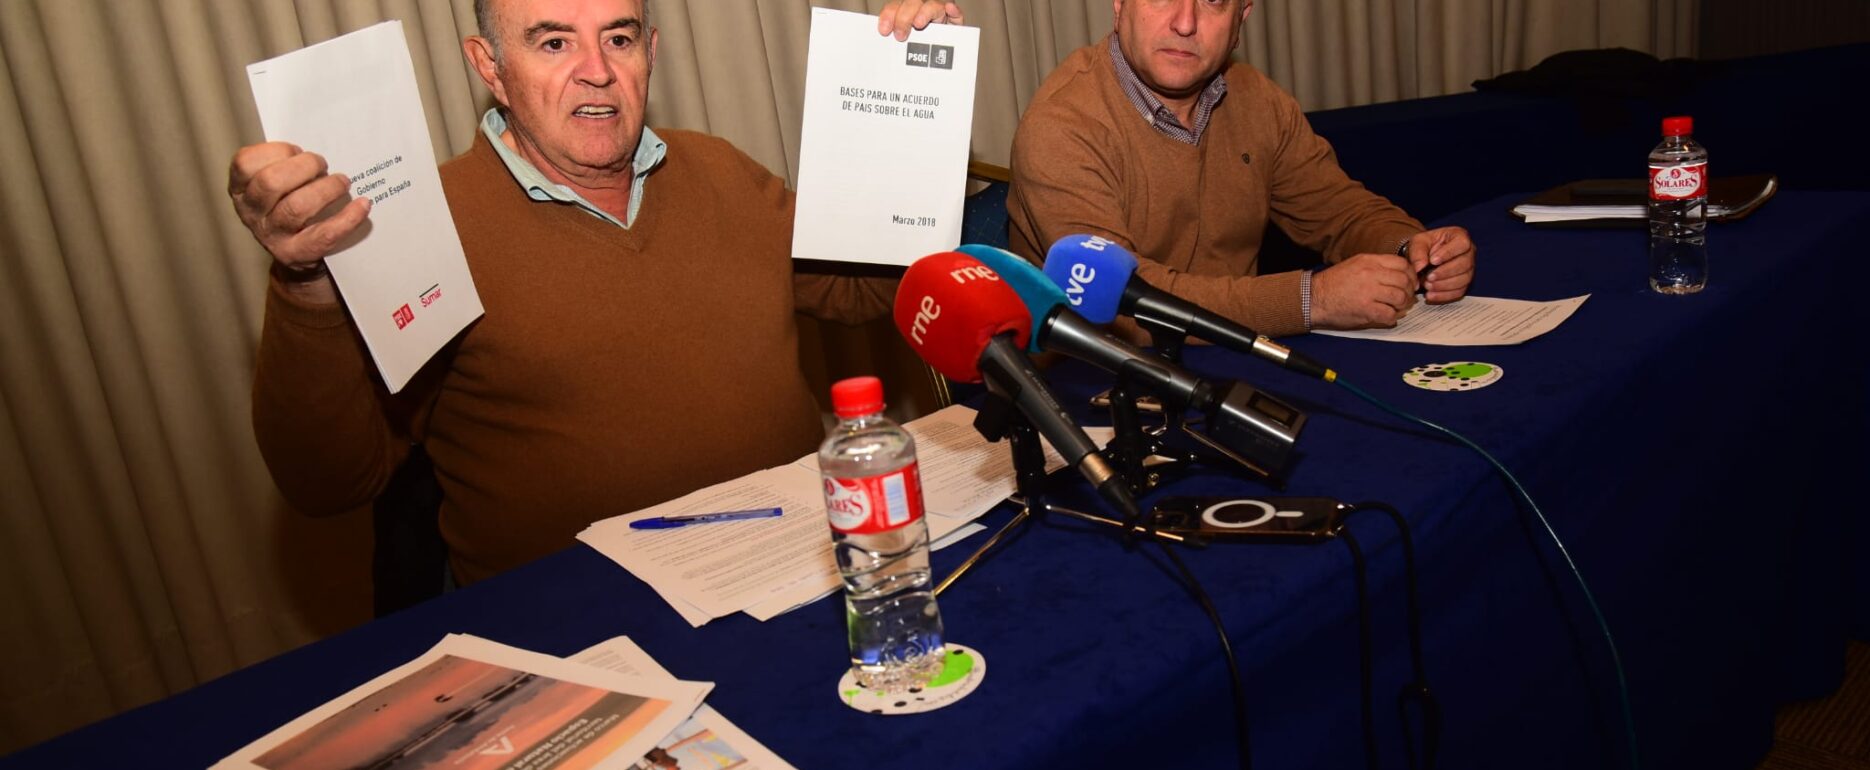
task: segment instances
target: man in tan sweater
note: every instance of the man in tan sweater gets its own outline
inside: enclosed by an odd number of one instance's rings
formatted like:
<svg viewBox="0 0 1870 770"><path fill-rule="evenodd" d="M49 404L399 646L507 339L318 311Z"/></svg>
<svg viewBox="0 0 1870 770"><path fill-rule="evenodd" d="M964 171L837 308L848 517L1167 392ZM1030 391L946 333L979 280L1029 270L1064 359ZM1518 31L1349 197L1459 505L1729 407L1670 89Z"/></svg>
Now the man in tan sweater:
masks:
<svg viewBox="0 0 1870 770"><path fill-rule="evenodd" d="M1329 145L1312 132L1295 100L1251 66L1229 60L1252 0L1114 0L1116 30L1105 40L1074 52L1046 79L1021 121L1012 152L1013 181L1008 198L1012 250L1039 262L1056 239L1079 233L1100 235L1128 247L1139 256L1138 278L1271 335L1287 335L1315 328L1346 329L1393 325L1423 287L1431 304L1463 298L1474 274L1474 247L1464 229L1452 227L1423 232L1422 224L1343 174ZM1330 269L1258 276L1258 255L1267 222L1276 223L1297 242L1322 252Z"/></svg>
<svg viewBox="0 0 1870 770"><path fill-rule="evenodd" d="M798 458L823 438L817 409L799 365L794 310L852 323L887 313L894 281L794 273L789 252L794 199L784 182L724 141L692 132L644 128L643 119L657 40L644 0L480 0L476 11L484 33L464 41L464 52L502 107L487 112L474 147L441 167L442 184L486 313L396 395L387 394L339 301L322 259L367 217L368 199L351 200L326 219L316 215L347 200L349 181L314 154L279 142L241 148L230 166L230 195L240 216L275 259L254 389L255 435L276 482L294 507L313 514L350 510L375 498L416 441L431 455L443 492L442 527L457 580L472 582L568 545L587 523L677 497L693 489ZM934 21L960 22L958 6L933 0L890 2L879 18L879 31L901 37Z"/></svg>

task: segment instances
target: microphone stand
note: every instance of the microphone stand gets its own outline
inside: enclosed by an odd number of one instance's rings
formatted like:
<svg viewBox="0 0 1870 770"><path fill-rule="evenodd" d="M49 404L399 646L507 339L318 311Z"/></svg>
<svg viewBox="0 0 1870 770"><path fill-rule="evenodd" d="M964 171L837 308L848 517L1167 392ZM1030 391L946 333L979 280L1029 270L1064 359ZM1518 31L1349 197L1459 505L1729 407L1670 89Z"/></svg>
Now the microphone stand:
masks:
<svg viewBox="0 0 1870 770"><path fill-rule="evenodd" d="M1007 396L995 387L989 379L989 392L974 421L975 429L991 443L1006 439L1012 455L1016 477L1016 494L1008 499L1021 506L1014 516L935 587L934 593L938 596L1016 531L1020 531L1038 516L1055 513L1124 530L1132 534L1146 534L1172 542L1186 542L1186 538L1171 533L1157 532L1140 525L1053 504L1046 500L1049 479L1046 472L1044 450L1036 429Z"/></svg>
<svg viewBox="0 0 1870 770"><path fill-rule="evenodd" d="M1181 470L1202 459L1241 472L1250 480L1262 482L1277 489L1283 488L1283 478L1191 427L1184 409L1170 410L1165 403L1163 410L1164 424L1158 431L1146 431L1142 428L1132 383L1122 376L1111 391L1110 404L1113 424L1117 432L1112 460L1139 494L1152 488L1161 481L1161 468ZM1151 344L1161 357L1179 366L1189 332L1183 324L1139 310L1133 319L1150 335ZM1174 447L1168 441L1176 434L1184 435L1209 452L1202 452ZM1142 460L1153 455L1170 459L1145 471Z"/></svg>

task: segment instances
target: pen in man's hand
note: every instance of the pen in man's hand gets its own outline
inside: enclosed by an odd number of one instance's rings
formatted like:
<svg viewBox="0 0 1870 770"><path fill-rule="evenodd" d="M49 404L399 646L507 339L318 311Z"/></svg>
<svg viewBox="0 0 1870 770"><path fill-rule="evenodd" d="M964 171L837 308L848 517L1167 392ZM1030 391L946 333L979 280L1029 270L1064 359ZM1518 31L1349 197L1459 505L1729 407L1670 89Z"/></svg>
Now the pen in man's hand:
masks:
<svg viewBox="0 0 1870 770"><path fill-rule="evenodd" d="M647 530L677 528L693 524L775 517L782 515L783 511L780 507L769 507L756 509L684 515L651 517L630 522L631 529Z"/></svg>

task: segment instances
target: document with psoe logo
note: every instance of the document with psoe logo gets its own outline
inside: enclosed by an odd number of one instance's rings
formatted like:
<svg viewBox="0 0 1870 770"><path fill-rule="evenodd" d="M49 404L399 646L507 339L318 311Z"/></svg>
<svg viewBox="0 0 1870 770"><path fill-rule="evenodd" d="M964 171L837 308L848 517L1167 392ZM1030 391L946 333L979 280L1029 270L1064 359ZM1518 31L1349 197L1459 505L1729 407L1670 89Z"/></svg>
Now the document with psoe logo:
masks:
<svg viewBox="0 0 1870 770"><path fill-rule="evenodd" d="M330 170L350 176L352 196L371 198L373 207L364 225L325 261L389 391L398 392L430 357L483 312L444 194L401 23L392 20L248 66L247 72L267 140L288 142L325 157Z"/></svg>
<svg viewBox="0 0 1870 770"><path fill-rule="evenodd" d="M938 24L911 33L906 43L878 33L876 16L814 7L810 35L792 252L795 258L906 265L927 254L949 250L959 244L974 103L979 37L978 28Z"/></svg>

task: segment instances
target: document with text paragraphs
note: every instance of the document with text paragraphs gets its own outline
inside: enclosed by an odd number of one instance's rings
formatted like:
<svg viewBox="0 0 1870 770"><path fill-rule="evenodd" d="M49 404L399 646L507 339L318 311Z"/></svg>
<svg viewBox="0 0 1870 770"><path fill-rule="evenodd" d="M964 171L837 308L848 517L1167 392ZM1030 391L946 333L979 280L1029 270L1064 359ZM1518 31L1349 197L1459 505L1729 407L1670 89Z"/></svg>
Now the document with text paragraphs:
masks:
<svg viewBox="0 0 1870 770"><path fill-rule="evenodd" d="M1353 338L1452 346L1514 345L1533 339L1556 328L1572 315L1590 296L1582 296L1545 302L1469 296L1455 302L1437 305L1418 302L1392 328L1349 331L1317 330L1318 334Z"/></svg>
<svg viewBox="0 0 1870 770"><path fill-rule="evenodd" d="M959 244L973 116L979 41L979 28L938 24L911 33L906 43L878 33L876 16L815 7L812 18L805 89L792 253L794 258L904 265L928 254L950 250Z"/></svg>
<svg viewBox="0 0 1870 770"><path fill-rule="evenodd" d="M325 158L331 172L349 175L352 196L370 198L373 207L365 224L325 261L388 389L396 393L438 351L483 312L443 191L402 25L392 20L248 66L248 78L267 140L291 143Z"/></svg>
<svg viewBox="0 0 1870 770"><path fill-rule="evenodd" d="M833 593L839 585L815 454L791 463L718 484L656 506L594 523L578 535L578 539L615 561L651 587L694 627L738 611L763 621ZM1007 443L989 443L971 426L976 411L957 404L905 424L916 439L930 538L939 548L979 529L972 522L1015 492L1015 477ZM780 506L784 515L669 529L634 529L628 523L648 517ZM1047 446L1048 470L1063 468L1064 460ZM1107 441L1109 429L1093 434Z"/></svg>

